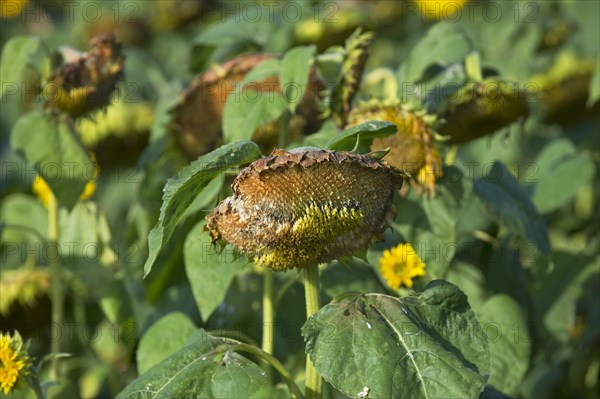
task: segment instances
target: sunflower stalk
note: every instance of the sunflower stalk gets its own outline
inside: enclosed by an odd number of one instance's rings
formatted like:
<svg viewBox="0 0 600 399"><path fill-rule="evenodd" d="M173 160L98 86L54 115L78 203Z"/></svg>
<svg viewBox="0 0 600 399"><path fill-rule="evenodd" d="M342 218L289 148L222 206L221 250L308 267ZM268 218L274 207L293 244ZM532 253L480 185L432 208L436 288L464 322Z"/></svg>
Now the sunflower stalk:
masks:
<svg viewBox="0 0 600 399"><path fill-rule="evenodd" d="M320 309L319 298L319 272L317 263L306 267L305 270L305 287L306 309L307 320ZM307 354L306 361L305 377L306 397L308 399L320 399L322 391L322 378L314 367L314 366L309 356Z"/></svg>
<svg viewBox="0 0 600 399"><path fill-rule="evenodd" d="M274 324L273 277L273 273L269 268L263 272L263 290L262 303L263 317L262 340L261 349L266 353L273 354L274 340ZM271 376L270 369L267 362L265 365L267 369L269 377Z"/></svg>
<svg viewBox="0 0 600 399"><path fill-rule="evenodd" d="M49 224L48 237L49 241L48 245L48 260L50 269L52 273L51 279L51 294L52 324L58 328L62 326L64 315L64 296L62 270L59 259L58 246L59 229L58 222L58 214L59 204L54 194L50 191L48 206ZM51 352L54 356L51 361L49 377L53 380L59 379L59 355L61 352L61 340L58 335L51 343Z"/></svg>

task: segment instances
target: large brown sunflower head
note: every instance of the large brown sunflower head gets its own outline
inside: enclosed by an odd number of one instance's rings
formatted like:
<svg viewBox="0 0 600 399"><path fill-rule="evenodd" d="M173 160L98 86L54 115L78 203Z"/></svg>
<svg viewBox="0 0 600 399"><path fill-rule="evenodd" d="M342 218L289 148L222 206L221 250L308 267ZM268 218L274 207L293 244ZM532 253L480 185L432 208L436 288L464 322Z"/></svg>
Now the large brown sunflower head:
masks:
<svg viewBox="0 0 600 399"><path fill-rule="evenodd" d="M228 98L251 70L268 59L278 58L278 55L263 53L244 54L226 62L215 66L198 76L183 92L178 102L171 110L170 130L175 134L180 147L190 159L195 159L200 155L207 153L222 144L222 121L225 104ZM310 133L317 131L322 123L319 114L320 93L324 88L324 84L316 72L315 68L311 68L308 85L296 111L291 119L288 133L291 138L298 138L303 132ZM253 133L252 139L266 152L271 151L277 142L279 120L259 127ZM244 90L251 89L262 93L281 92L279 80L275 75L259 81L244 85Z"/></svg>
<svg viewBox="0 0 600 399"><path fill-rule="evenodd" d="M221 202L207 219L207 228L214 242L222 239L230 243L239 250L254 257L256 263L277 270L284 270L328 261L351 254L358 250L366 248L373 236L383 230L386 224L385 216L391 206L393 194L402 184L402 172L371 156L339 151L327 151L314 148L300 148L289 152L277 149L269 156L256 161L247 167L237 176L232 185L233 195Z"/></svg>

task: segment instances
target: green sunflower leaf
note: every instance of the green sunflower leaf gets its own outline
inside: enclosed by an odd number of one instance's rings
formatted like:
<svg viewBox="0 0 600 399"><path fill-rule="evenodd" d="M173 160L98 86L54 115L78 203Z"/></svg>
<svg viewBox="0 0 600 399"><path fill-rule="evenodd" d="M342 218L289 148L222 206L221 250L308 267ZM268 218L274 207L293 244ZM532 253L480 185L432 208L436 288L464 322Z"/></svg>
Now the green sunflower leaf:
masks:
<svg viewBox="0 0 600 399"><path fill-rule="evenodd" d="M315 367L328 382L348 396L355 397L362 392L367 392L372 398L439 398L446 397L477 398L483 390L489 374L490 362L488 345L485 335L467 301L466 297L456 286L441 280L436 280L428 285L422 293L399 298L378 294L357 295L323 307L307 321L302 330L306 343L306 350Z"/></svg>
<svg viewBox="0 0 600 399"><path fill-rule="evenodd" d="M148 239L149 247L149 255L144 266L144 276L148 275L160 251L172 235L178 223L203 189L211 182L214 177L230 168L249 163L261 157L261 153L257 145L247 140L225 145L198 159L180 171L177 177L168 180L164 188L163 203L161 207L159 219L155 227L150 231Z"/></svg>
<svg viewBox="0 0 600 399"><path fill-rule="evenodd" d="M23 154L28 168L33 169L47 182L60 204L70 209L75 205L88 182L94 178L95 166L89 157L86 149L84 148L68 120L55 118L41 112L34 111L23 115L17 122L11 132L11 143L13 148Z"/></svg>
<svg viewBox="0 0 600 399"><path fill-rule="evenodd" d="M117 399L131 399L135 398L154 399L179 398L249 398L260 388L266 385L266 373L257 365L232 350L235 341L231 340L226 341L209 335L201 329L194 333L183 347L141 375L117 395Z"/></svg>

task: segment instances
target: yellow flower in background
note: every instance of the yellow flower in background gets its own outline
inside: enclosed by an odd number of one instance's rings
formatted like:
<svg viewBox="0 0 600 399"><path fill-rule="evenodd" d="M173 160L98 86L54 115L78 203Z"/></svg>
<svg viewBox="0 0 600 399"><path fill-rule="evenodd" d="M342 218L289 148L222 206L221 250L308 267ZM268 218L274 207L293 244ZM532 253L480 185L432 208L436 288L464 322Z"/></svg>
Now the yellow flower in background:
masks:
<svg viewBox="0 0 600 399"><path fill-rule="evenodd" d="M47 208L49 203L51 193L52 193L50 188L44 179L41 176L37 175L35 176L32 186L32 190L42 204Z"/></svg>
<svg viewBox="0 0 600 399"><path fill-rule="evenodd" d="M9 334L0 333L0 387L3 393L7 395L23 376L27 374L31 365L26 348L19 333L15 332L13 336Z"/></svg>
<svg viewBox="0 0 600 399"><path fill-rule="evenodd" d="M467 2L467 0L415 0L421 16L428 20L434 20L448 18L452 18Z"/></svg>
<svg viewBox="0 0 600 399"><path fill-rule="evenodd" d="M381 273L391 288L396 289L403 285L409 288L413 287L413 278L426 275L425 265L416 253L411 244L400 244L390 250L385 250L380 260L380 269Z"/></svg>
<svg viewBox="0 0 600 399"><path fill-rule="evenodd" d="M28 3L28 0L0 0L0 17L3 19L9 19L13 18L17 16L21 13Z"/></svg>
<svg viewBox="0 0 600 399"><path fill-rule="evenodd" d="M50 196L52 192L51 188L41 176L37 175L35 176L32 186L32 190L45 207L48 207ZM92 196L95 191L95 180L98 175L99 171L96 158L94 154L90 152L90 157L94 163L95 167L93 176L93 180L87 182L85 186L83 191L79 197L80 201L84 201Z"/></svg>

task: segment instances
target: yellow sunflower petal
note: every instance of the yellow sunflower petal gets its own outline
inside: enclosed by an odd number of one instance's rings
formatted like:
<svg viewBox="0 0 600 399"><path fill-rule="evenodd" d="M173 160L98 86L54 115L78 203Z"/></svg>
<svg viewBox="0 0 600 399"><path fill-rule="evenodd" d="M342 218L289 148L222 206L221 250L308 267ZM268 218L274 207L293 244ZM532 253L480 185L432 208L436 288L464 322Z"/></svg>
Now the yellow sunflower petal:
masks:
<svg viewBox="0 0 600 399"><path fill-rule="evenodd" d="M382 275L392 289L397 289L403 285L409 288L413 287L413 278L426 275L425 269L425 265L416 253L411 244L400 244L390 250L385 250L380 260L380 270Z"/></svg>

